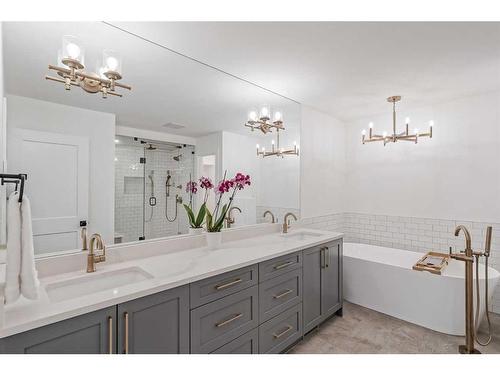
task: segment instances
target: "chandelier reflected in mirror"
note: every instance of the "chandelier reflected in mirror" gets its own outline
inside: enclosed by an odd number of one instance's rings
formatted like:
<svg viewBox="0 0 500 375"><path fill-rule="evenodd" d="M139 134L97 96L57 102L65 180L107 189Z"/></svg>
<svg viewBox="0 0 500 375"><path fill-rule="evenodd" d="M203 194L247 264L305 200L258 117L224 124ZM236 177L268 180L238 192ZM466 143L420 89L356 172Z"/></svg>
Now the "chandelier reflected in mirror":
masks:
<svg viewBox="0 0 500 375"><path fill-rule="evenodd" d="M256 110L252 110L249 112L247 121L244 126L251 128L251 131L259 130L264 134L272 133L274 129L276 136L276 142L273 138L271 142L271 149L267 151L265 147L260 148L259 144L256 145L257 156L265 157L272 156L283 157L286 155L292 155L299 156L299 148L296 142L294 142L293 148L286 149L280 145L280 132L285 130L283 119L283 114L280 110L276 110L272 114L269 106L265 105L261 109L258 116Z"/></svg>
<svg viewBox="0 0 500 375"><path fill-rule="evenodd" d="M52 81L63 83L66 90L70 90L72 86L77 86L89 93L102 93L102 97L105 98L109 95L121 97L123 95L115 91L117 87L129 90L131 90L131 86L116 82L122 78L122 62L119 54L111 50L103 50L102 64L97 64L97 72L86 71L84 64L84 49L82 44L75 36L65 35L62 40L62 49L58 51L58 66L49 65L48 68L56 72L59 77L55 77L47 75L45 78Z"/></svg>
<svg viewBox="0 0 500 375"><path fill-rule="evenodd" d="M432 138L434 122L429 120L429 130L425 133L420 133L417 127L411 134L409 131L410 118L406 116L405 123L405 129L403 132L397 133L396 126L396 103L401 100L401 96L391 96L386 100L393 105L392 122L392 134L388 134L385 130L382 134L375 134L373 128L373 122L369 123L368 137L365 129L362 130L362 143L364 144L370 142L383 142L384 146L390 142L395 143L398 141L409 141L414 143L418 143L419 138L426 137Z"/></svg>

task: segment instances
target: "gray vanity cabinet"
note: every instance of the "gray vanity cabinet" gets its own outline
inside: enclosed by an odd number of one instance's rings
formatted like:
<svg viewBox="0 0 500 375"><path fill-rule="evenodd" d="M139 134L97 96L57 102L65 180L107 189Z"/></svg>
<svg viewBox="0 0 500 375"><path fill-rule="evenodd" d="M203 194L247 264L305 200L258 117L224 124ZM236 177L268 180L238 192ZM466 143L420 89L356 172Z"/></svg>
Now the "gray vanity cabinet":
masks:
<svg viewBox="0 0 500 375"><path fill-rule="evenodd" d="M114 306L108 308L72 318L15 335L0 340L0 353L13 354L95 354L115 353L116 348L116 307Z"/></svg>
<svg viewBox="0 0 500 375"><path fill-rule="evenodd" d="M282 256L172 289L164 291L18 334L0 340L0 353L42 353L46 354L85 353L167 354L182 353L279 353L285 351L306 333L335 313L342 315L342 239L304 250Z"/></svg>
<svg viewBox="0 0 500 375"><path fill-rule="evenodd" d="M342 240L338 240L305 250L303 254L303 320L304 328L303 332L306 333L315 327L334 313L341 314L342 304Z"/></svg>
<svg viewBox="0 0 500 375"><path fill-rule="evenodd" d="M335 313L341 315L342 301L342 241L338 240L327 244L324 251L325 257L325 265L322 269L322 276L321 280L322 296L321 300L322 304L322 314L325 319Z"/></svg>
<svg viewBox="0 0 500 375"><path fill-rule="evenodd" d="M124 303L118 305L118 353L131 354L166 354L189 353L189 287L188 285L158 293Z"/></svg>

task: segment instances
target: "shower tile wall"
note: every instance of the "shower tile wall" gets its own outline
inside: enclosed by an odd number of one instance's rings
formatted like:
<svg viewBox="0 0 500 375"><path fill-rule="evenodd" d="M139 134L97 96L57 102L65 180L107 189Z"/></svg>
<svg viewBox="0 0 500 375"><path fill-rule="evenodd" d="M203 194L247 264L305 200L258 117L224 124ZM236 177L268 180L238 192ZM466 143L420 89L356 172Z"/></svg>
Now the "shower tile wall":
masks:
<svg viewBox="0 0 500 375"><path fill-rule="evenodd" d="M137 241L142 234L143 210L143 165L139 162L140 158L144 156L144 152L142 148L131 146L123 146L118 144L115 148L115 243L117 237L121 237L122 242Z"/></svg>
<svg viewBox="0 0 500 375"><path fill-rule="evenodd" d="M189 173L193 174L193 157L192 152L195 149L191 146L181 148L170 151L157 150L151 151L146 151L146 158L145 173L146 177L145 234L146 239L168 236L187 233L189 227L185 211L181 204L177 205L177 219L172 222L167 220L165 208L166 196L166 187L167 171L170 170L171 180L170 195L168 199L168 218L171 220L175 218L176 207L175 200L176 194L180 195L184 203L190 199L185 191L186 184L189 180ZM153 209L148 203L151 192L151 185L148 176L154 170L154 177L156 204ZM179 161L174 160L173 157L181 154ZM179 189L177 185L183 185ZM152 219L150 219L152 213Z"/></svg>
<svg viewBox="0 0 500 375"><path fill-rule="evenodd" d="M186 183L189 179L189 174L193 172L193 146L188 146L168 151L159 149L146 152L146 164L140 164L139 159L145 155L142 148L133 146L117 145L116 149L115 176L116 185L115 198L115 231L122 236L123 242L136 241L143 235L143 166L145 170L146 182L145 208L144 212L145 216L144 235L146 239L162 237L188 232L187 218L182 205L178 205L178 215L175 221L169 222L165 215L166 186L167 170L169 170L172 177L171 181L170 196L168 200L168 217L172 220L175 216L175 195L179 194L185 203L188 199L185 189ZM156 204L153 208L148 204L151 193L151 185L149 177L152 171L154 185L154 195L156 199ZM181 155L179 162L172 158L180 153ZM183 185L180 190L176 185Z"/></svg>

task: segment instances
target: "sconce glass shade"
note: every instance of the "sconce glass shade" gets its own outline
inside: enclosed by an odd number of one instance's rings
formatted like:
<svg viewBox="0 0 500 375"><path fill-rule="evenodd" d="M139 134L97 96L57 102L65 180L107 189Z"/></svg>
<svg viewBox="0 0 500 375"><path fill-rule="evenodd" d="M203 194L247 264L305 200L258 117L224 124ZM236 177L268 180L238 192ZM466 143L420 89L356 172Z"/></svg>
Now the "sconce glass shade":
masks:
<svg viewBox="0 0 500 375"><path fill-rule="evenodd" d="M279 123L283 122L283 112L280 110L275 110L273 116L273 122L275 123L279 122Z"/></svg>
<svg viewBox="0 0 500 375"><path fill-rule="evenodd" d="M63 50L59 49L57 55L57 66L62 68L66 68L66 64L65 66L62 62L62 51Z"/></svg>
<svg viewBox="0 0 500 375"><path fill-rule="evenodd" d="M104 73L106 72L106 68L104 67L99 63L97 63L96 66L96 72L100 78L104 79L108 79L105 75Z"/></svg>
<svg viewBox="0 0 500 375"><path fill-rule="evenodd" d="M259 116L261 120L270 120L271 114L270 106L269 105L265 105L261 108Z"/></svg>
<svg viewBox="0 0 500 375"><path fill-rule="evenodd" d="M120 75L122 74L122 59L120 55L115 51L111 50L104 50L103 53L103 61L102 65L104 68L104 72L107 73L116 73Z"/></svg>
<svg viewBox="0 0 500 375"><path fill-rule="evenodd" d="M78 62L84 66L84 49L82 44L79 39L73 36L69 35L64 35L62 39L61 60L66 59L70 59Z"/></svg>
<svg viewBox="0 0 500 375"><path fill-rule="evenodd" d="M256 110L253 109L248 112L248 121L254 123L252 122L256 122L258 119L258 115Z"/></svg>

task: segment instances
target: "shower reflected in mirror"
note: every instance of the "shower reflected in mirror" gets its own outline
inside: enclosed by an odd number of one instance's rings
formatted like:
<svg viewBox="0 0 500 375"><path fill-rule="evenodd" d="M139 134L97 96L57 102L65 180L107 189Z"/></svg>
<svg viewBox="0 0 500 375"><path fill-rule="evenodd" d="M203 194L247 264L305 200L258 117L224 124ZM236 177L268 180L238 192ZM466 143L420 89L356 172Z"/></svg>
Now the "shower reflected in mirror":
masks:
<svg viewBox="0 0 500 375"><path fill-rule="evenodd" d="M189 198L183 188L194 173L194 146L138 139L133 137L117 136L115 151L115 243L127 242L187 233L189 226L184 215L179 215L179 206Z"/></svg>

